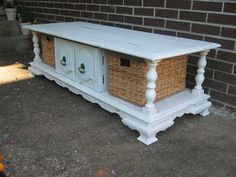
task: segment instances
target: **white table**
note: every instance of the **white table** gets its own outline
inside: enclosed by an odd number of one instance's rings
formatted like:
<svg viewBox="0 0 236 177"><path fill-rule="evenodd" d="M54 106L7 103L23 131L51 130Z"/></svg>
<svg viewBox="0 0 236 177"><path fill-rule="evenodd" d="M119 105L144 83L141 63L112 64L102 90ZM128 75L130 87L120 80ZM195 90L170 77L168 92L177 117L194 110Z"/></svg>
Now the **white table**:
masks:
<svg viewBox="0 0 236 177"><path fill-rule="evenodd" d="M119 114L122 119L122 122L130 128L136 130L140 133L138 140L148 145L157 141L156 134L166 129L174 124L174 119L187 113L198 114L205 116L209 114L208 110L211 104L208 100L210 96L204 93L202 86L204 79L204 69L207 63L206 56L210 49L221 47L218 44L163 35L142 32L101 25L82 22L71 22L69 23L59 23L36 25L31 25L23 27L33 32L34 51L35 57L29 69L34 75L42 75L64 87L66 87L74 93L82 95L85 99L98 104L103 108L111 112ZM76 84L71 80L58 74L55 70L43 64L40 55L37 33L43 33L68 40L92 46L106 50L122 53L142 58L147 62L149 69L147 73L147 78L146 103L145 107L140 107L110 95L106 90L100 93L81 84ZM174 95L155 103L154 102L156 96L155 87L155 82L158 77L155 69L159 62L163 59L188 54L195 53L200 51L200 58L198 62L198 68L196 78L196 84L193 90L187 89L180 93Z"/></svg>

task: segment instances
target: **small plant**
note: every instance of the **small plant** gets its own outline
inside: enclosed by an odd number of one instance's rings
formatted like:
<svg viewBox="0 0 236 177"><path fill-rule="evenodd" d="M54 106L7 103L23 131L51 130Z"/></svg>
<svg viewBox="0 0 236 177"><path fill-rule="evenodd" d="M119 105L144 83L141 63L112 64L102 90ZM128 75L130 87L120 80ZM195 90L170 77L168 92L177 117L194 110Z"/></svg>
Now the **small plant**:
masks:
<svg viewBox="0 0 236 177"><path fill-rule="evenodd" d="M27 9L23 6L18 6L17 9L17 15L19 22L23 23L24 22L30 22L32 18L30 14Z"/></svg>
<svg viewBox="0 0 236 177"><path fill-rule="evenodd" d="M4 7L7 8L15 8L15 4L13 0L11 1L8 0L4 2Z"/></svg>

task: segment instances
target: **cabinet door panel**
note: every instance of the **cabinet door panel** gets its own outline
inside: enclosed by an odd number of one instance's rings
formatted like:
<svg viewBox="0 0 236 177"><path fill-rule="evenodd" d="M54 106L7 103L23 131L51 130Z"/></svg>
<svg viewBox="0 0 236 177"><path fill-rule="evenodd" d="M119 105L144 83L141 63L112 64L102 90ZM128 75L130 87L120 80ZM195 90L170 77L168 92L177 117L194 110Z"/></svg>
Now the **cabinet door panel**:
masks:
<svg viewBox="0 0 236 177"><path fill-rule="evenodd" d="M75 79L75 67L74 50L74 43L72 42L57 38L56 38L55 42L56 50L56 71L61 74L72 79Z"/></svg>
<svg viewBox="0 0 236 177"><path fill-rule="evenodd" d="M104 86L104 66L102 61L103 55L102 50L98 48L85 45L77 43L76 45L75 43L75 53L76 69L76 73L77 81L81 84L82 84L99 92L104 91L105 87Z"/></svg>
<svg viewBox="0 0 236 177"><path fill-rule="evenodd" d="M76 70L79 80L81 80L83 82L94 82L94 70L95 66L94 64L95 58L94 53L94 49L88 46L87 46L80 44L76 44L75 51L75 56L76 60L77 72Z"/></svg>

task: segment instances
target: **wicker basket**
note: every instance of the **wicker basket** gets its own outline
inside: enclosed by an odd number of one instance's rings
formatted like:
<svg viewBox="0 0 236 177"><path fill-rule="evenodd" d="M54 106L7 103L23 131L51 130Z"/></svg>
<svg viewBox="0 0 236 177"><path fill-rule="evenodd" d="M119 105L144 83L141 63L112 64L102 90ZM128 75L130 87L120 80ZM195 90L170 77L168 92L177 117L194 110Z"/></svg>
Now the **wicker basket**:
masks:
<svg viewBox="0 0 236 177"><path fill-rule="evenodd" d="M52 36L44 35L46 34L41 34L40 37L42 48L42 59L43 63L44 63L54 68L55 68L55 55L54 42L54 38Z"/></svg>
<svg viewBox="0 0 236 177"><path fill-rule="evenodd" d="M110 94L140 106L144 106L146 102L145 95L147 83L146 76L148 69L147 63L143 60L129 56L125 56L120 54L114 53L109 54L108 69L108 89ZM182 91L185 89L186 72L187 62L187 55L166 59L159 62L157 68L158 78L156 82L156 90L157 94L156 101Z"/></svg>

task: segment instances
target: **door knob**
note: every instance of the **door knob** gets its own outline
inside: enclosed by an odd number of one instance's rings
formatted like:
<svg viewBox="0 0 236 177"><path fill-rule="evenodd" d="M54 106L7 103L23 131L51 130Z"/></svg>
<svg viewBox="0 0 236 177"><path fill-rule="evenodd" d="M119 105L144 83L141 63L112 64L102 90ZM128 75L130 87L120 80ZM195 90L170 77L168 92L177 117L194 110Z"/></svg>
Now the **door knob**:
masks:
<svg viewBox="0 0 236 177"><path fill-rule="evenodd" d="M66 66L66 58L67 57L63 56L60 62L63 66Z"/></svg>
<svg viewBox="0 0 236 177"><path fill-rule="evenodd" d="M81 63L80 67L78 67L78 71L83 74L84 72L85 74L85 67L84 63Z"/></svg>

